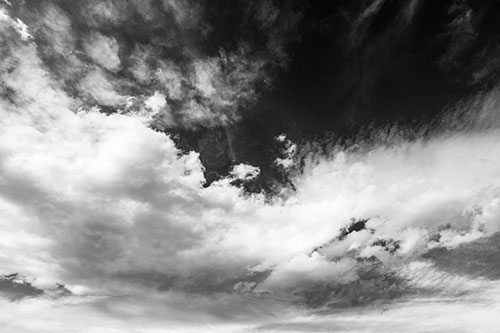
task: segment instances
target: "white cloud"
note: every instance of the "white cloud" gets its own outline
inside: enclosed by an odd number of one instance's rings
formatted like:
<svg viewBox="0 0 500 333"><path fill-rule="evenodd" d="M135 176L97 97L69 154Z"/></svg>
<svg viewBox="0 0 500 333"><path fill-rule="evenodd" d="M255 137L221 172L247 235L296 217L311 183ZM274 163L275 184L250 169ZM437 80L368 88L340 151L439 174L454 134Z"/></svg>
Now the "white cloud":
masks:
<svg viewBox="0 0 500 333"><path fill-rule="evenodd" d="M136 45L132 53L129 58L131 65L128 69L132 74L137 81L141 84L148 84L152 81L154 76L153 71L150 67L147 62L148 59L151 55L151 51L146 47L140 45Z"/></svg>
<svg viewBox="0 0 500 333"><path fill-rule="evenodd" d="M110 71L115 71L119 70L121 66L121 62L119 56L119 45L115 38L108 36L103 35L97 32L91 32L85 39L84 44L84 48L93 61L106 69Z"/></svg>
<svg viewBox="0 0 500 333"><path fill-rule="evenodd" d="M248 180L255 179L260 173L260 169L257 167L252 166L247 164L241 163L242 164L235 165L231 171L231 175L237 179L244 180Z"/></svg>
<svg viewBox="0 0 500 333"><path fill-rule="evenodd" d="M308 289L318 284L324 284L334 281L338 283L344 283L356 280L357 276L353 269L356 264L356 260L348 258L344 258L338 261L330 261L315 251L311 256L304 254L300 254L294 257L282 265L278 266L264 282L258 285L256 291L273 291L271 292L284 291L290 293L296 290Z"/></svg>
<svg viewBox="0 0 500 333"><path fill-rule="evenodd" d="M178 100L182 99L183 95L182 88L182 83L184 79L179 67L171 62L160 62L160 65L155 75L157 79L165 88L167 92L169 98L173 100Z"/></svg>
<svg viewBox="0 0 500 333"><path fill-rule="evenodd" d="M151 130L138 119L118 114L109 116L93 111L73 113L69 99L59 90L51 88L53 84L34 59L30 63L26 58L14 73L26 73L33 88L24 89L26 105L15 113L2 112L0 149L3 200L15 206L20 215L11 217L10 221L34 220L25 223L23 230L42 240L37 245L51 258L49 276L58 275L61 280L74 284L106 285L123 273L150 272L189 277L198 274L244 277L250 266L253 271L275 270L269 281L285 279L292 285L296 275L290 273L290 263L307 262L296 281L299 288L306 280L323 281L333 278L332 271L348 267L307 256L314 248L331 240L353 217L376 218L369 222L375 231L362 237L347 237L344 249L335 244L335 256L347 256L353 248L366 256L383 252L371 250L374 240L391 238L401 243L394 257L380 254L380 259L387 263L410 260L413 254L426 250L428 235L449 222L454 228L474 233L478 215L469 212L482 211L481 223L486 234L498 231L498 187L500 180L498 131L440 136L427 141L402 142L393 146L374 146L371 150L337 151L332 158L314 159L314 164L306 164L305 172L295 180L298 192L287 201L267 203L262 195L239 196L240 190L221 181L203 189L202 166L195 152L182 156L169 137ZM65 102L55 109L49 109L50 101L36 100L35 96L49 96ZM5 76L16 90L21 90L20 76ZM29 273L35 270L23 264L17 270ZM11 235L23 235L22 229L12 228ZM263 282L263 286L279 286L279 283Z"/></svg>
<svg viewBox="0 0 500 333"><path fill-rule="evenodd" d="M201 92L204 97L210 98L214 98L218 92L216 88L217 82L220 78L221 74L221 69L218 63L218 59L214 58L207 61L196 61L194 64L194 83L197 89Z"/></svg>
<svg viewBox="0 0 500 333"><path fill-rule="evenodd" d="M88 23L96 27L104 26L109 25L117 25L123 22L128 19L127 3L120 2L116 2L109 0L90 0L80 4L79 7L81 15L86 18Z"/></svg>
<svg viewBox="0 0 500 333"><path fill-rule="evenodd" d="M155 91L155 93L147 99L146 99L145 103L146 107L151 108L152 112L156 113L163 109L167 104L165 97L165 96L157 91Z"/></svg>
<svg viewBox="0 0 500 333"><path fill-rule="evenodd" d="M281 134L274 139L279 143L282 144L281 153L282 157L275 157L275 165L279 166L285 170L291 169L295 164L294 158L297 152L297 145L288 139L287 140L286 134Z"/></svg>
<svg viewBox="0 0 500 333"><path fill-rule="evenodd" d="M42 35L44 40L51 46L51 52L60 55L67 56L75 50L75 33L72 28L71 20L65 13L63 10L53 3L49 2L42 7L41 13L41 17L37 17L36 19L29 22L34 25L33 30Z"/></svg>
<svg viewBox="0 0 500 333"><path fill-rule="evenodd" d="M124 105L127 101L128 96L121 95L114 87L111 77L98 67L96 68L91 68L85 77L80 81L79 86L80 90L85 93L88 94L100 104L110 106L117 106Z"/></svg>
<svg viewBox="0 0 500 333"><path fill-rule="evenodd" d="M21 38L22 40L27 41L31 39L32 37L33 36L29 33L27 25L22 21L19 19L18 18L15 22L15 26L17 27L19 34L20 32Z"/></svg>

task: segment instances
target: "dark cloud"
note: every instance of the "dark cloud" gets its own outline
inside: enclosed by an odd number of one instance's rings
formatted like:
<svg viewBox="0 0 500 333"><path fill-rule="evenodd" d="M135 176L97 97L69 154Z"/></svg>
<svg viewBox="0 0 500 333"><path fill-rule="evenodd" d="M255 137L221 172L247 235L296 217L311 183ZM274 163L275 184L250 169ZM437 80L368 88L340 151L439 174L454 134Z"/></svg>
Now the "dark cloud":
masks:
<svg viewBox="0 0 500 333"><path fill-rule="evenodd" d="M26 297L31 297L43 295L44 291L33 286L22 277L15 273L13 274L5 275L0 278L0 293L5 297L12 300L17 300Z"/></svg>
<svg viewBox="0 0 500 333"><path fill-rule="evenodd" d="M439 247L431 250L423 255L423 257L432 260L439 268L451 273L458 274L465 274L474 277L483 277L497 280L500 276L500 263L498 259L500 234L496 233L488 237L485 237L469 243L463 244L451 249Z"/></svg>
<svg viewBox="0 0 500 333"><path fill-rule="evenodd" d="M5 298L11 301L18 301L28 297L38 297L45 296L53 298L58 298L72 295L71 291L66 288L63 284L57 283L53 288L42 289L35 286L24 277L17 273L0 276L0 295Z"/></svg>

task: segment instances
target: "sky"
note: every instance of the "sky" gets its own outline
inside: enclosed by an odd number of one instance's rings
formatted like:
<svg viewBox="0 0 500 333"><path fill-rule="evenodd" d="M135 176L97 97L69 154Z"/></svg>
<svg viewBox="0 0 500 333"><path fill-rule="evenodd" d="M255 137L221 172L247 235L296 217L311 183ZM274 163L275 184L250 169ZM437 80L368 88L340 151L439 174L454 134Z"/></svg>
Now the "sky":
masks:
<svg viewBox="0 0 500 333"><path fill-rule="evenodd" d="M425 0L322 1L70 0L1 0L0 5L0 305L1 332L497 332L500 303L500 114L498 1Z"/></svg>

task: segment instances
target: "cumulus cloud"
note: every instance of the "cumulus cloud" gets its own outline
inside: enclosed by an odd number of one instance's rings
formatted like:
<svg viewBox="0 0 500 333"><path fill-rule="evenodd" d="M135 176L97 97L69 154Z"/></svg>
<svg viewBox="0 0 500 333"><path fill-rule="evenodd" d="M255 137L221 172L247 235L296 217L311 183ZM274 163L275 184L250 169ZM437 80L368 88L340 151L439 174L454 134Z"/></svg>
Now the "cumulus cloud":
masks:
<svg viewBox="0 0 500 333"><path fill-rule="evenodd" d="M260 168L245 164L239 164L235 166L234 166L231 172L231 175L237 179L244 180L250 180L255 178L259 175L260 171Z"/></svg>
<svg viewBox="0 0 500 333"><path fill-rule="evenodd" d="M147 107L152 110L153 114L158 112L162 109L166 107L167 103L166 102L166 97L162 94L156 91L152 96L146 99L145 103L146 107Z"/></svg>

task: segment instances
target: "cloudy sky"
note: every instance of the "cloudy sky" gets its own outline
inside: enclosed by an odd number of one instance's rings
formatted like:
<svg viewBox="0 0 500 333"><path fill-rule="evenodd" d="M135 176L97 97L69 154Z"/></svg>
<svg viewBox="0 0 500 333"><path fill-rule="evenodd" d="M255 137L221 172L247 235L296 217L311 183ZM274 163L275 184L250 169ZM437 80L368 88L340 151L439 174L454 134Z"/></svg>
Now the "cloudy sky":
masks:
<svg viewBox="0 0 500 333"><path fill-rule="evenodd" d="M497 332L500 321L500 190L500 3L496 1L441 0L237 1L221 0L0 0L0 306L1 332L487 332Z"/></svg>

